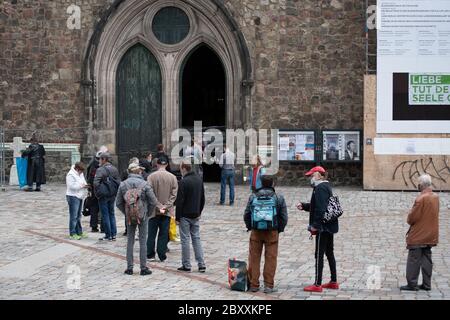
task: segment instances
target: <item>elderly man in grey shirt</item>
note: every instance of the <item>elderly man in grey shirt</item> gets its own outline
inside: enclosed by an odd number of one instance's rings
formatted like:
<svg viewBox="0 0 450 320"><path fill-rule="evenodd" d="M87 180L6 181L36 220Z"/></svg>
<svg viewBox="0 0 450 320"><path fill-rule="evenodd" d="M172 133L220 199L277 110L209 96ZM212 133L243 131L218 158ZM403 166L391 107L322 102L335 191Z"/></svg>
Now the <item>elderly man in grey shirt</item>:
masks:
<svg viewBox="0 0 450 320"><path fill-rule="evenodd" d="M225 205L226 187L228 183L230 190L230 205L234 205L235 193L234 195L235 172L235 154L228 149L230 148L226 148L224 153L221 156L219 160L219 165L222 169L221 176L221 186L220 205Z"/></svg>

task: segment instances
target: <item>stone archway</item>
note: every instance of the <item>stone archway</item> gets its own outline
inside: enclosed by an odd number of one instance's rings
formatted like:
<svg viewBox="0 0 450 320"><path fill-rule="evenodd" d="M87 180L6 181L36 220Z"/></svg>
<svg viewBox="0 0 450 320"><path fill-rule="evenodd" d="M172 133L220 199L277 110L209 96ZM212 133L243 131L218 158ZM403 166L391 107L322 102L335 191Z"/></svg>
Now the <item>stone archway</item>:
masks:
<svg viewBox="0 0 450 320"><path fill-rule="evenodd" d="M181 66L187 55L200 44L207 44L222 60L227 76L227 128L245 127L250 118L250 88L252 84L251 76L252 72L249 53L242 34L238 29L236 23L220 0L160 0L150 1L130 0L126 1L116 0L100 21L89 43L83 73L86 96L86 107L90 117L89 124L91 128L85 151L92 153L92 149L101 144L107 144L114 155L116 151L116 132L117 126L115 116L116 98L114 89L117 68L120 61L129 48L138 43L146 47L154 56L161 68L162 88L162 142L169 146L171 132L178 128L180 122L179 103L179 83ZM183 40L175 44L165 44L158 40L152 29L152 23L155 16L160 10L170 6L183 10L190 20L190 30Z"/></svg>

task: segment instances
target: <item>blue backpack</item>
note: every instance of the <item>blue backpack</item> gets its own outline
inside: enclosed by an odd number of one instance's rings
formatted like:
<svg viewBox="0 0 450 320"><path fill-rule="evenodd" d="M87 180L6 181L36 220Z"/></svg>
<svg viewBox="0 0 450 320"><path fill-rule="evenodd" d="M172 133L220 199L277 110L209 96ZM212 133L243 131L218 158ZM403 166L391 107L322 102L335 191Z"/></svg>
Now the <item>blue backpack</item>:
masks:
<svg viewBox="0 0 450 320"><path fill-rule="evenodd" d="M277 208L277 197L274 193L274 195L270 197L266 196L262 196L256 197L252 200L251 207L251 219L252 229L257 230L274 230L278 229Z"/></svg>

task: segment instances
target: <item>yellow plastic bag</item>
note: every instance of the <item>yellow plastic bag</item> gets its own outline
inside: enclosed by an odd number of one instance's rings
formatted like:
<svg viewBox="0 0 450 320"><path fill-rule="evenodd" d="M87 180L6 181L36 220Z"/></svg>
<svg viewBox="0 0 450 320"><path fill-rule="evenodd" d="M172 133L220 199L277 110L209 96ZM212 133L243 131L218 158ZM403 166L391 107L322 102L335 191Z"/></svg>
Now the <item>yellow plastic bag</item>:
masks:
<svg viewBox="0 0 450 320"><path fill-rule="evenodd" d="M171 217L169 231L169 240L172 241L179 241L177 235L177 230L176 221L174 217Z"/></svg>

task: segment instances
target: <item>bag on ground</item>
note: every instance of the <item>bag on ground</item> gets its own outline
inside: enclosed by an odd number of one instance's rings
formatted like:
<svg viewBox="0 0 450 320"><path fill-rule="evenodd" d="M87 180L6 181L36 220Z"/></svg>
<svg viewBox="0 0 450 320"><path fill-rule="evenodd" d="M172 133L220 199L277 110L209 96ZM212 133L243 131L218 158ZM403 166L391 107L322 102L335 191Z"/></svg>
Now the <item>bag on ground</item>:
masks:
<svg viewBox="0 0 450 320"><path fill-rule="evenodd" d="M343 210L338 197L336 196L331 196L329 199L328 203L327 210L324 215L323 222L326 223L334 220L338 218L343 215Z"/></svg>
<svg viewBox="0 0 450 320"><path fill-rule="evenodd" d="M169 232L169 240L173 242L178 242L179 240L179 238L177 236L177 230L176 221L174 217L171 217L170 221Z"/></svg>
<svg viewBox="0 0 450 320"><path fill-rule="evenodd" d="M251 217L252 229L257 230L273 230L277 229L278 225L277 220L277 198L275 194L271 197L265 196L256 197L252 200L251 207Z"/></svg>
<svg viewBox="0 0 450 320"><path fill-rule="evenodd" d="M126 192L124 196L125 204L125 213L128 225L139 225L143 219L145 215L144 199L142 197L142 191L146 184L145 181L140 187L136 188L132 188L126 184L128 190Z"/></svg>
<svg viewBox="0 0 450 320"><path fill-rule="evenodd" d="M238 291L244 291L244 292L248 290L248 280L247 267L247 263L243 261L239 261L235 259L229 259L228 264L228 279L229 285L231 290Z"/></svg>

